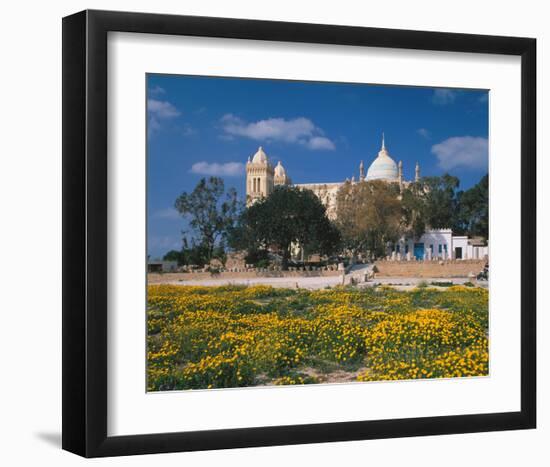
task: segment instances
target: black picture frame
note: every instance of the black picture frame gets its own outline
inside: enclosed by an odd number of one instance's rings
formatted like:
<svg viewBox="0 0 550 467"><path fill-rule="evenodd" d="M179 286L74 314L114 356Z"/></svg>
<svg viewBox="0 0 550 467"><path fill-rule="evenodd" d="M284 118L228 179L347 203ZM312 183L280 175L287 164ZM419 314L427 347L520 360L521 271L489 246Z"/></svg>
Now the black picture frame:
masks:
<svg viewBox="0 0 550 467"><path fill-rule="evenodd" d="M64 449L86 457L93 457L354 440L535 428L536 424L536 223L536 39L509 37L248 20L102 11L83 11L63 18L63 356L63 424L62 445ZM107 213L107 35L109 31L247 39L288 42L345 45L513 55L521 56L521 411L515 412L331 423L124 436L107 436Z"/></svg>

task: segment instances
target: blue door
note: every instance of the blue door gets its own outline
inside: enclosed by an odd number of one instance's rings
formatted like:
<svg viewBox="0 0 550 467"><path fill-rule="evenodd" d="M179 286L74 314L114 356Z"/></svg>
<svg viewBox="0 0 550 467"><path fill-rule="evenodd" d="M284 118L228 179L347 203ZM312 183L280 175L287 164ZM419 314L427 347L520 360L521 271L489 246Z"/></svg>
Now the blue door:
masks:
<svg viewBox="0 0 550 467"><path fill-rule="evenodd" d="M423 260L424 258L424 243L414 243L414 257L418 260Z"/></svg>

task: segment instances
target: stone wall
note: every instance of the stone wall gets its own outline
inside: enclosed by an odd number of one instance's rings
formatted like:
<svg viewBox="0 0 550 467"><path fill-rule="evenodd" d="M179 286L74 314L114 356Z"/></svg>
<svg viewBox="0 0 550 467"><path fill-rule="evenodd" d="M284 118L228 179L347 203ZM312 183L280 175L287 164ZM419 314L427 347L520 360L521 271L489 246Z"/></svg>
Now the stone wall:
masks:
<svg viewBox="0 0 550 467"><path fill-rule="evenodd" d="M377 261L375 264L377 271L375 277L408 277L439 278L468 277L469 273L477 274L482 270L487 260L453 260L435 261Z"/></svg>
<svg viewBox="0 0 550 467"><path fill-rule="evenodd" d="M216 274L212 274L208 272L171 273L148 273L148 284L175 282L180 282L213 279L244 279L259 278L263 277L268 278L278 277L282 278L303 277L325 277L342 275L342 271L332 270L316 270L294 271L266 271L250 270L252 271L232 272L223 272Z"/></svg>

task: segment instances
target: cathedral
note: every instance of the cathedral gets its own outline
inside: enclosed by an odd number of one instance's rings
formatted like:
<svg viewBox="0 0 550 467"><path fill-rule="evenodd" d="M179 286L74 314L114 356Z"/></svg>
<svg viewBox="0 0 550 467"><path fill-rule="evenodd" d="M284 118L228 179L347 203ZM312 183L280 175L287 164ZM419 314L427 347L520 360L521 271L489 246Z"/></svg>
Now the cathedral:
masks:
<svg viewBox="0 0 550 467"><path fill-rule="evenodd" d="M381 148L365 173L363 161L359 163L359 177L357 181L354 176L342 182L324 183L294 184L280 161L274 167L270 162L268 156L260 146L257 152L246 163L246 185L247 205L252 205L255 201L271 194L276 186L281 185L293 186L313 191L326 207L328 217L333 220L336 218L336 203L338 190L345 183L360 183L364 181L377 180L398 184L401 190L413 182L404 180L402 160L396 163L388 153L383 135ZM480 259L488 256L488 246L466 236L455 236L451 229L429 229L420 238L412 239L401 238L388 251L388 258L403 260L462 259ZM417 162L415 169L415 183L420 180L420 168Z"/></svg>
<svg viewBox="0 0 550 467"><path fill-rule="evenodd" d="M261 145L252 158L249 157L246 166L246 193L247 205L250 205L260 198L269 196L277 185L290 185L313 191L325 206L330 219L336 219L336 199L339 188L346 182L356 183L373 180L381 180L391 183L398 183L401 189L412 182L403 180L403 165L401 160L397 165L390 155L385 144L384 136L382 136L381 148L365 174L363 160L359 166L359 180L354 177L343 182L298 184L294 184L280 161L273 167ZM415 170L415 182L420 179L420 168L417 162Z"/></svg>

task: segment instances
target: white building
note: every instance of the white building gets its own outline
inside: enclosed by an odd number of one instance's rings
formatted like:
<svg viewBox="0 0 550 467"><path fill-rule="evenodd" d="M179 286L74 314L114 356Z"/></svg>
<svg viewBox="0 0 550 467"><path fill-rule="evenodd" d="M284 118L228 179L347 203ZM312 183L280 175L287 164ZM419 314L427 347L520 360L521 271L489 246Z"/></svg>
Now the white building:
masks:
<svg viewBox="0 0 550 467"><path fill-rule="evenodd" d="M466 236L454 236L451 229L433 229L425 232L418 240L410 239L397 242L390 253L391 259L410 259L423 260L440 259L444 260L449 259L482 259L489 254L488 247L481 241L477 239L470 239Z"/></svg>
<svg viewBox="0 0 550 467"><path fill-rule="evenodd" d="M247 206L261 198L269 196L273 191L275 186L282 185L292 185L302 189L307 189L313 191L325 206L327 211L327 215L333 220L336 216L336 199L338 190L346 181L325 183L294 184L280 161L274 168L261 145L251 159L249 156L246 166L246 186ZM407 186L411 182L403 180L403 165L401 160L397 165L391 157L385 145L385 140L382 136L382 144L377 156L370 165L366 174L365 173L363 161L360 161L359 170L359 180L351 179L351 183L356 183L366 180L381 180L391 183L397 183L402 188ZM415 180L418 181L420 177L420 167L416 163L415 174Z"/></svg>

